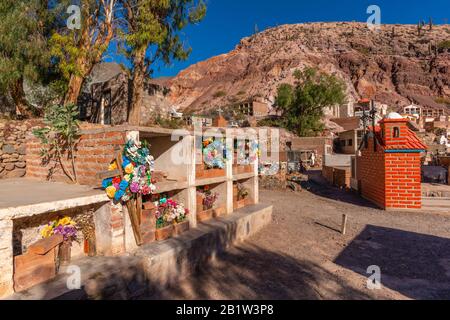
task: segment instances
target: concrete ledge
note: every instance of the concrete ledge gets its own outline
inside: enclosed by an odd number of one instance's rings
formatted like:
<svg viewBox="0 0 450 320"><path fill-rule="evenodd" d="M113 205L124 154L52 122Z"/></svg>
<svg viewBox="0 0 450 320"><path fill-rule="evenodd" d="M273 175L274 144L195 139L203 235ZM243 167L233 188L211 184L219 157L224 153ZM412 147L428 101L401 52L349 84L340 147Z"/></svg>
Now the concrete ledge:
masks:
<svg viewBox="0 0 450 320"><path fill-rule="evenodd" d="M198 227L178 237L161 242L153 243L140 248L132 254L119 257L104 257L84 258L71 264L80 268L82 289L76 290L69 290L66 284L70 279L71 273L66 273L62 269L57 278L47 283L36 286L25 292L15 294L8 299L84 299L88 298L99 299L130 299L151 293L166 286L175 284L228 247L253 235L272 221L272 205L258 204L241 209L228 216L198 224Z"/></svg>
<svg viewBox="0 0 450 320"><path fill-rule="evenodd" d="M233 181L237 181L239 180L251 178L255 177L255 175L252 171L251 173L245 173L233 175Z"/></svg>
<svg viewBox="0 0 450 320"><path fill-rule="evenodd" d="M57 211L99 203L105 203L110 201L103 190L95 189L86 186L65 184L58 182L50 182L19 178L21 179L9 179L3 180L0 189L0 220L18 219L19 218Z"/></svg>

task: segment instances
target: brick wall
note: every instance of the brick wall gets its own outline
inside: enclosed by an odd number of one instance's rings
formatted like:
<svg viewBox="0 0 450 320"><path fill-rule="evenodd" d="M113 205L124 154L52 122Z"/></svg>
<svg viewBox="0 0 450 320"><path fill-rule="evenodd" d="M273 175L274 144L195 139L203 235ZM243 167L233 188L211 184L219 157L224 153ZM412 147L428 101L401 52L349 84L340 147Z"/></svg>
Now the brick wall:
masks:
<svg viewBox="0 0 450 320"><path fill-rule="evenodd" d="M421 164L420 153L391 153L385 154L386 168L386 208L411 209L421 209Z"/></svg>
<svg viewBox="0 0 450 320"><path fill-rule="evenodd" d="M350 182L351 172L350 168L334 168L334 185L338 187L346 188L350 188Z"/></svg>
<svg viewBox="0 0 450 320"><path fill-rule="evenodd" d="M322 168L322 176L331 184L333 184L333 168L324 165Z"/></svg>
<svg viewBox="0 0 450 320"><path fill-rule="evenodd" d="M94 130L90 132L88 131L82 134L76 147L75 158L75 162L78 179L79 184L85 185L98 186L101 184L101 180L96 178L96 173L107 170L109 164L113 159L115 155L114 146L122 146L125 142L125 132L120 131ZM66 182L70 182L70 180L63 172L60 165L54 161L46 164L43 164L40 154L41 145L39 140L32 135L29 134L26 145L26 156L27 168L26 177L41 180L46 180ZM70 161L65 161L65 166L70 169L71 165Z"/></svg>
<svg viewBox="0 0 450 320"><path fill-rule="evenodd" d="M360 156L356 158L357 168L357 177L360 182L360 192L363 197L373 202L382 208L385 208L386 203L385 186L385 156L384 151L379 146L377 152L374 152L373 143L373 139L369 139L369 143L368 148L363 149Z"/></svg>
<svg viewBox="0 0 450 320"><path fill-rule="evenodd" d="M323 166L322 169L322 174L323 176L329 183L334 185L338 187L346 188L350 188L350 184L351 172L350 168L336 167Z"/></svg>

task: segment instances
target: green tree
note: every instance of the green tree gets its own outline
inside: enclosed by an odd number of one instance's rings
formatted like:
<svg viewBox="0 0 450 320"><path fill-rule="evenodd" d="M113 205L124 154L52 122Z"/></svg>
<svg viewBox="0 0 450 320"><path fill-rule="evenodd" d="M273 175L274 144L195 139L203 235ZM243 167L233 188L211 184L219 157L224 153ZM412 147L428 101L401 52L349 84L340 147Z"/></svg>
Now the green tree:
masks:
<svg viewBox="0 0 450 320"><path fill-rule="evenodd" d="M76 104L84 82L91 72L95 64L100 62L112 39L115 34L115 21L117 5L118 0L80 0L80 7L81 29L67 28L67 21L68 15L66 12L67 8L72 4L72 0L62 0L50 8L58 18L56 21L52 35L49 41L52 56L56 61L56 66L63 76L65 81L65 93L64 104Z"/></svg>
<svg viewBox="0 0 450 320"><path fill-rule="evenodd" d="M124 19L126 23L122 25L121 31L122 47L132 66L131 103L128 118L129 123L139 125L142 94L145 78L151 75L155 62L159 61L168 64L173 60L186 60L192 50L185 47L180 37L180 33L187 25L201 21L206 13L206 5L200 0L156 0L152 1L136 0L119 0L124 10Z"/></svg>
<svg viewBox="0 0 450 320"><path fill-rule="evenodd" d="M345 101L345 84L335 76L322 73L312 68L308 68L301 72L299 70L294 74L296 81L295 85L283 84L279 86L276 101L276 105L282 112L282 118L281 125L301 136L313 136L324 129L321 120L324 115L323 109L337 104L343 104Z"/></svg>
<svg viewBox="0 0 450 320"><path fill-rule="evenodd" d="M25 116L31 116L35 112L26 99L24 89L24 81L36 82L40 82L50 63L45 35L45 30L47 15L46 7L41 0L2 0L0 3L0 94L11 98L16 108L16 113Z"/></svg>

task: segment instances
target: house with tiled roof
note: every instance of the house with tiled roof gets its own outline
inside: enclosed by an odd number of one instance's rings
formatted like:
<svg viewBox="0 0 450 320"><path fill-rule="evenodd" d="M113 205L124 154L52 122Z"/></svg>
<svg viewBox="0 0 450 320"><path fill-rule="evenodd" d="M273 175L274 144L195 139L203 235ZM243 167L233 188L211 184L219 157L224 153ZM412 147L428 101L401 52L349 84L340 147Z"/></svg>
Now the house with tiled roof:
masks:
<svg viewBox="0 0 450 320"><path fill-rule="evenodd" d="M361 195L383 209L421 209L421 158L428 148L420 140L414 131L408 127L408 120L395 113L391 113L386 117L374 128L370 128L362 142L353 164L352 177L357 188Z"/></svg>

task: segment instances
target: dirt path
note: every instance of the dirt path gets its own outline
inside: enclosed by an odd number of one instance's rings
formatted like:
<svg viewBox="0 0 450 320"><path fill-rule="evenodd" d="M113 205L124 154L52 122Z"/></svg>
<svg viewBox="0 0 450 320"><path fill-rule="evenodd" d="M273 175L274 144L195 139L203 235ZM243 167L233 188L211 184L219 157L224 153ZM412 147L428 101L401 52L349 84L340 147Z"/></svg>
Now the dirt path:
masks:
<svg viewBox="0 0 450 320"><path fill-rule="evenodd" d="M215 261L181 283L178 287L156 294L150 298L191 299L401 299L450 299L450 216L421 212L385 212L372 207L354 194L312 183L310 191L297 192L261 190L260 200L274 204L274 223L244 243L229 250ZM382 287L379 291L367 289L367 268L372 265L380 266ZM339 228L343 212L349 216L347 235L343 236L334 230Z"/></svg>

